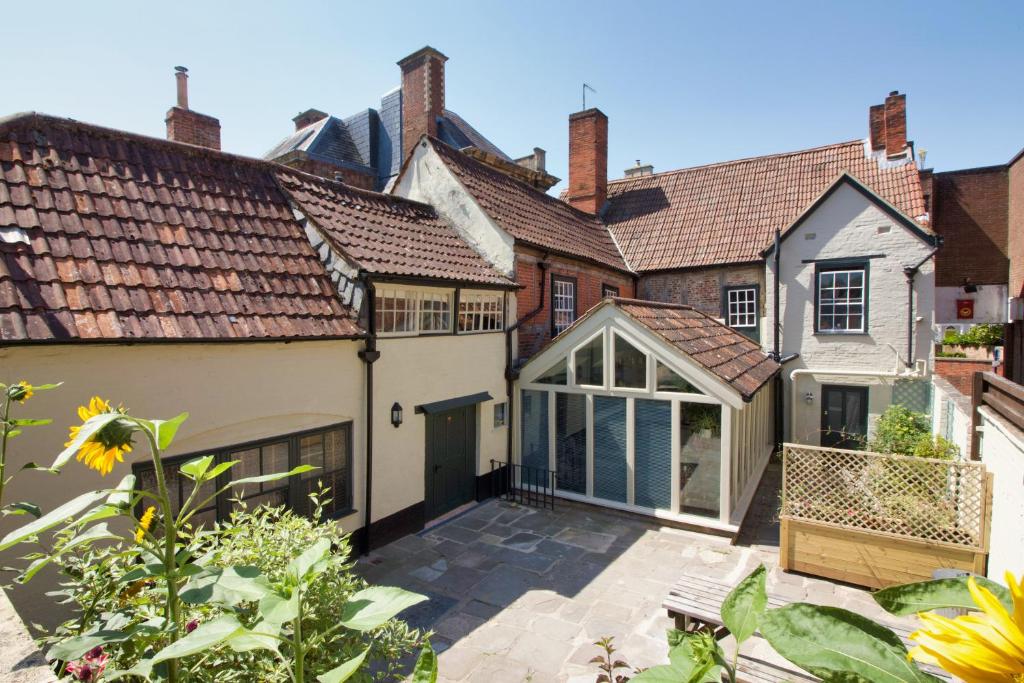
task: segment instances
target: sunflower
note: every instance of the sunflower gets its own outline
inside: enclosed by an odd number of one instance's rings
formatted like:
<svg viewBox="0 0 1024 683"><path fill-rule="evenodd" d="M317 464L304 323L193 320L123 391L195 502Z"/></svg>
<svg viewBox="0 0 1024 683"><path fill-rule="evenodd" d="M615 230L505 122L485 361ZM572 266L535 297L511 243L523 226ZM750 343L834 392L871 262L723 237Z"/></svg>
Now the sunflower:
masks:
<svg viewBox="0 0 1024 683"><path fill-rule="evenodd" d="M148 531L152 523L156 509L153 505L146 509L141 518L135 535L135 541L140 544L144 538L145 533Z"/></svg>
<svg viewBox="0 0 1024 683"><path fill-rule="evenodd" d="M27 382L23 380L7 388L7 393L10 398L20 403L23 403L34 395L33 386Z"/></svg>
<svg viewBox="0 0 1024 683"><path fill-rule="evenodd" d="M76 459L105 476L112 471L115 462L123 462L123 454L132 451L131 440L132 425L121 420L113 420L91 436L79 449ZM90 401L88 407L82 405L78 409L78 415L83 424L93 417L106 413L125 414L124 408L113 409L109 403L95 395ZM69 439L65 444L66 448L72 444L80 432L82 425L69 427Z"/></svg>
<svg viewBox="0 0 1024 683"><path fill-rule="evenodd" d="M1003 682L1024 682L1024 578L1019 582L1007 571L1006 578L1013 599L1013 614L1009 613L991 591L978 585L973 576L967 580L972 598L980 611L952 619L929 613L919 614L923 627L909 636L918 644L910 652L910 657L922 663L936 665L969 683Z"/></svg>

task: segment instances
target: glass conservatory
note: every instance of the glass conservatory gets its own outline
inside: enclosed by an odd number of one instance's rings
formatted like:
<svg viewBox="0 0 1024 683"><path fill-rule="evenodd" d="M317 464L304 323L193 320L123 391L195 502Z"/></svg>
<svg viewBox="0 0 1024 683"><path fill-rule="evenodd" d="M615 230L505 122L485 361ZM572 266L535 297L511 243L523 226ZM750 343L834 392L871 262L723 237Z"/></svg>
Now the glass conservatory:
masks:
<svg viewBox="0 0 1024 683"><path fill-rule="evenodd" d="M555 495L727 531L736 531L773 447L770 381L748 396L689 356L682 348L651 328L614 300L606 300L558 337L521 369L518 393L518 465L554 471ZM664 307L669 311L692 310L681 307ZM736 334L713 321L728 333Z"/></svg>

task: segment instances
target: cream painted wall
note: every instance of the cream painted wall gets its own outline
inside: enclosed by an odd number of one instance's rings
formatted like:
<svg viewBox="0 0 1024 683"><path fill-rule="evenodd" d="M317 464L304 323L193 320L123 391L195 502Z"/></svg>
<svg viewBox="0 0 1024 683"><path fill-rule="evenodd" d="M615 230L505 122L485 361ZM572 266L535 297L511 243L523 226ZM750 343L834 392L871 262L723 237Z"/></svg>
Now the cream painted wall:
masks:
<svg viewBox="0 0 1024 683"><path fill-rule="evenodd" d="M372 516L375 521L424 500L426 415L415 413L415 406L487 391L494 399L477 405L477 475L489 472L491 458L504 460L506 453L506 427L493 428L493 406L506 400L506 387L504 378L505 336L502 332L377 339L381 356L374 366L375 397L374 412L374 487ZM396 429L390 422L390 409L396 400L403 407L403 424Z"/></svg>
<svg viewBox="0 0 1024 683"><path fill-rule="evenodd" d="M432 148L421 142L416 148L403 175L392 191L397 195L433 205L439 214L447 220L472 247L497 269L510 278L515 278L514 266L513 238L493 221L481 208L472 196L452 173Z"/></svg>
<svg viewBox="0 0 1024 683"><path fill-rule="evenodd" d="M781 354L799 353L799 357L784 366L786 439L819 444L821 384L869 385L869 434L874 420L891 403L891 378L843 376L844 371L889 373L904 370L907 341L907 282L902 268L918 264L933 248L898 222L850 185L842 185L781 243ZM859 335L819 335L814 332L815 263L806 261L835 258L854 258L881 254L885 257L869 259L868 294L868 334ZM915 304L914 359L930 359L932 354L931 329L934 316L934 265L931 259L922 264L915 280ZM774 260L769 257L766 268L766 341L770 349L774 318ZM795 388L790 380L792 370L805 368L833 373L830 377L800 377ZM795 420L792 411L794 390L798 399ZM814 394L810 403L803 400L806 393Z"/></svg>
<svg viewBox="0 0 1024 683"><path fill-rule="evenodd" d="M993 496L989 560L986 575L999 583L1004 583L1004 574L1008 569L1018 576L1024 566L1024 500L1020 495L1021 484L1024 479L1024 436L987 407L979 407L981 432L981 460L993 477Z"/></svg>
<svg viewBox="0 0 1024 683"><path fill-rule="evenodd" d="M186 410L190 413L168 455L191 453L352 420L353 426L353 478L354 508L362 510L364 369L356 353L363 343L356 340L288 343L143 344L127 345L23 346L0 348L0 381L8 383L24 379L32 383L65 382L58 390L37 393L19 412L22 416L54 418L53 425L28 429L11 443L13 471L30 460L48 464L64 446L68 426L77 423L76 408L95 394L128 407L134 416L166 419ZM72 460L57 477L29 471L18 475L6 495L9 501L28 500L48 510L82 492L112 485L131 471L130 461L119 465L105 478ZM52 602L41 593L53 588L52 576L43 575L11 591L11 598L28 621L52 622ZM2 533L27 522L21 517L0 519ZM340 520L349 532L362 525L358 514ZM10 564L25 548L0 553L0 563ZM132 462L149 458L144 446L140 443L131 455Z"/></svg>

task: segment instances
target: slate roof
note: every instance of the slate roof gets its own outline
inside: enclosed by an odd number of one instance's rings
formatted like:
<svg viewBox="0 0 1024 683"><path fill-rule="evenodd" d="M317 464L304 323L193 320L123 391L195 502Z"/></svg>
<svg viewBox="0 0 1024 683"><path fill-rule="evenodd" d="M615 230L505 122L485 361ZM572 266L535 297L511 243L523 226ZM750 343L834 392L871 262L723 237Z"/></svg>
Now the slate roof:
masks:
<svg viewBox="0 0 1024 683"><path fill-rule="evenodd" d="M374 275L418 277L496 285L515 286L466 243L451 226L439 218L432 206L394 196L357 189L344 184L281 168L274 174L301 212L310 219L340 252L359 267Z"/></svg>
<svg viewBox="0 0 1024 683"><path fill-rule="evenodd" d="M442 116L438 120L438 138L457 149L462 149L466 147L473 147L492 154L506 161L512 162L513 160L460 116L451 110L445 109ZM396 174L399 169L395 169Z"/></svg>
<svg viewBox="0 0 1024 683"><path fill-rule="evenodd" d="M863 139L795 152L763 156L611 181L608 185L609 204L603 216L631 266L639 272L760 261L759 252L770 244L774 231L789 226L843 171L849 172L910 218L922 223L926 210L916 164L911 160L891 161L869 152Z"/></svg>
<svg viewBox="0 0 1024 683"><path fill-rule="evenodd" d="M780 365L763 352L757 343L711 317L689 306L621 298L615 298L611 301L624 312L731 386L747 401L770 379L781 369Z"/></svg>
<svg viewBox="0 0 1024 683"><path fill-rule="evenodd" d="M353 117L354 121L344 121L332 116L328 116L295 132L276 146L265 155L266 159L273 160L292 152L306 152L310 158L330 163L342 167L353 168L373 173L368 155L364 153L354 136L351 129L357 127L358 117Z"/></svg>
<svg viewBox="0 0 1024 683"><path fill-rule="evenodd" d="M578 210L566 203L466 155L437 139L428 137L431 146L486 213L516 240L550 251L586 259L627 273L631 271L607 228L596 217Z"/></svg>
<svg viewBox="0 0 1024 683"><path fill-rule="evenodd" d="M38 114L23 114L0 121L0 340L7 342L91 340L236 340L350 337L361 333L353 312L341 305L319 259L273 176L273 164Z"/></svg>

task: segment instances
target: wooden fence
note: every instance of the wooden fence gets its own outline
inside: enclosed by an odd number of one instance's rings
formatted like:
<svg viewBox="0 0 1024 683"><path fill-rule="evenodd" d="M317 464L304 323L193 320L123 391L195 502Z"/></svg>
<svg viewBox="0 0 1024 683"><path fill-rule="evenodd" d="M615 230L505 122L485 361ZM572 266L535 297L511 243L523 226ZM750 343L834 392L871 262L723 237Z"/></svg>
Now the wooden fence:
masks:
<svg viewBox="0 0 1024 683"><path fill-rule="evenodd" d="M875 588L931 578L934 569L955 568L984 574L991 509L991 478L980 463L958 460L941 460L790 444L784 444L780 548L782 569L794 570Z"/></svg>
<svg viewBox="0 0 1024 683"><path fill-rule="evenodd" d="M979 439L980 414L977 409L981 406L987 406L1019 430L1024 431L1024 386L1005 378L990 372L977 372L974 376L972 396L971 427L971 457L976 460L980 458Z"/></svg>

